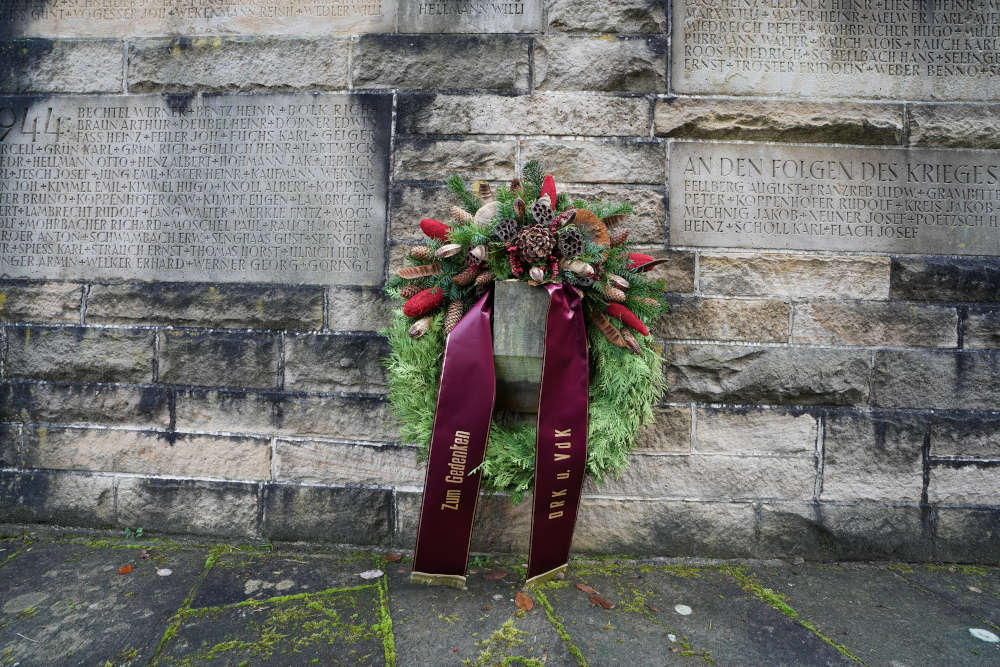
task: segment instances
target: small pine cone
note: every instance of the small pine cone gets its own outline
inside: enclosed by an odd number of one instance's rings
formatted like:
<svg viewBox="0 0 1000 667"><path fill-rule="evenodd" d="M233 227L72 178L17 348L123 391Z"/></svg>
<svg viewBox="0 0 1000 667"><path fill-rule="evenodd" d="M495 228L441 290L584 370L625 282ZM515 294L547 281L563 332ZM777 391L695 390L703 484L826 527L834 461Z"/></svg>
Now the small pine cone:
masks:
<svg viewBox="0 0 1000 667"><path fill-rule="evenodd" d="M584 246L583 239L579 229L574 226L566 229L559 234L558 246L563 258L568 259L575 257L583 252Z"/></svg>
<svg viewBox="0 0 1000 667"><path fill-rule="evenodd" d="M430 261L434 259L434 253L433 249L427 246L415 246L410 249L409 256L416 261L425 262Z"/></svg>
<svg viewBox="0 0 1000 667"><path fill-rule="evenodd" d="M538 225L548 225L554 218L551 201L547 195L542 195L531 207L531 213Z"/></svg>
<svg viewBox="0 0 1000 667"><path fill-rule="evenodd" d="M464 209L458 206L451 206L451 214L453 219L460 222L468 222L474 220L474 216Z"/></svg>
<svg viewBox="0 0 1000 667"><path fill-rule="evenodd" d="M476 278L477 270L470 267L457 274L452 278L452 282L457 285L463 287L471 285Z"/></svg>
<svg viewBox="0 0 1000 667"><path fill-rule="evenodd" d="M475 282L476 286L484 286L495 281L495 275L490 271L486 271L481 273L476 277Z"/></svg>
<svg viewBox="0 0 1000 667"><path fill-rule="evenodd" d="M450 334L452 330L456 327L463 317L464 311L464 305L461 300L457 299L450 302L447 308L444 323L444 330L446 334Z"/></svg>
<svg viewBox="0 0 1000 667"><path fill-rule="evenodd" d="M516 192L522 185L520 179L516 176L511 179L509 188L512 192Z"/></svg>
<svg viewBox="0 0 1000 667"><path fill-rule="evenodd" d="M518 233L518 227L516 222L511 219L505 219L498 222L494 229L495 232L502 242L506 245L511 245L516 241Z"/></svg>
<svg viewBox="0 0 1000 667"><path fill-rule="evenodd" d="M411 298L421 291L422 291L422 287L416 284L408 284L403 286L400 290L400 298L407 300Z"/></svg>
<svg viewBox="0 0 1000 667"><path fill-rule="evenodd" d="M608 285L601 288L606 298L612 301L623 303L626 301L626 296L625 292L613 286Z"/></svg>
<svg viewBox="0 0 1000 667"><path fill-rule="evenodd" d="M626 345L634 354L639 355L641 354L641 347L632 332L624 328L620 332Z"/></svg>
<svg viewBox="0 0 1000 667"><path fill-rule="evenodd" d="M610 234L610 243L612 247L622 246L628 239L630 230L627 228L615 228Z"/></svg>
<svg viewBox="0 0 1000 667"><path fill-rule="evenodd" d="M550 254L555 244L555 240L552 233L544 226L539 225L522 229L517 238L517 243L522 260L529 265L545 261Z"/></svg>

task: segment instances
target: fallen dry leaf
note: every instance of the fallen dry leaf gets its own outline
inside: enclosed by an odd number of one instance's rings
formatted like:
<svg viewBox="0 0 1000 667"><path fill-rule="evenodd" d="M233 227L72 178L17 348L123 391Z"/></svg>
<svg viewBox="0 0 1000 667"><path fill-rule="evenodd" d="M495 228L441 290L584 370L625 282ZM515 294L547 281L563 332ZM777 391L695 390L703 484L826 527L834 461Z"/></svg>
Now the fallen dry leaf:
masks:
<svg viewBox="0 0 1000 667"><path fill-rule="evenodd" d="M522 593L518 592L515 597L515 603L518 608L524 611L530 611L533 607L533 600L528 596Z"/></svg>
<svg viewBox="0 0 1000 667"><path fill-rule="evenodd" d="M493 609L493 606L491 605L487 605L483 607L485 611L489 611Z"/></svg>
<svg viewBox="0 0 1000 667"><path fill-rule="evenodd" d="M615 606L613 602L606 598L602 596L598 595L592 595L589 599L594 605L599 606L605 609L611 609Z"/></svg>
<svg viewBox="0 0 1000 667"><path fill-rule="evenodd" d="M502 569L495 569L483 575L484 579L489 580L497 580L502 579L507 576L508 572Z"/></svg>
<svg viewBox="0 0 1000 667"><path fill-rule="evenodd" d="M590 586L585 584L576 583L576 587L580 590L588 594L593 595L597 595L599 591L597 591Z"/></svg>
<svg viewBox="0 0 1000 667"><path fill-rule="evenodd" d="M646 604L646 606L649 610L654 612L658 612L658 608L652 605L648 604Z"/></svg>
<svg viewBox="0 0 1000 667"><path fill-rule="evenodd" d="M394 553L396 554L388 554L382 557L384 562L398 562L403 558L402 554Z"/></svg>
<svg viewBox="0 0 1000 667"><path fill-rule="evenodd" d="M126 565L119 568L118 573L121 575L129 574L133 570L133 566L131 565Z"/></svg>

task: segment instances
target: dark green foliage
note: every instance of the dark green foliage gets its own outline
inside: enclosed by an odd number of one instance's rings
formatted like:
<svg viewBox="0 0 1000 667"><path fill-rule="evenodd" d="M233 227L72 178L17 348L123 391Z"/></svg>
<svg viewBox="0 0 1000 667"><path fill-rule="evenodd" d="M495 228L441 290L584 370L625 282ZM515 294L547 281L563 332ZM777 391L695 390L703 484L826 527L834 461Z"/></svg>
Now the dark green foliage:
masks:
<svg viewBox="0 0 1000 667"><path fill-rule="evenodd" d="M529 205L533 202L538 199L540 193L544 182L544 173L542 167L538 161L533 160L526 163L522 170L522 186L524 193L524 202Z"/></svg>
<svg viewBox="0 0 1000 667"><path fill-rule="evenodd" d="M630 202L610 202L603 200L597 200L590 202L578 199L572 202L572 206L576 208L589 210L594 213L597 217L602 219L612 215L623 214L629 214L633 212L633 208Z"/></svg>
<svg viewBox="0 0 1000 667"><path fill-rule="evenodd" d="M457 175L452 175L446 182L448 188L458 199L465 210L471 214L474 214L483 205L477 195L468 190L463 180Z"/></svg>

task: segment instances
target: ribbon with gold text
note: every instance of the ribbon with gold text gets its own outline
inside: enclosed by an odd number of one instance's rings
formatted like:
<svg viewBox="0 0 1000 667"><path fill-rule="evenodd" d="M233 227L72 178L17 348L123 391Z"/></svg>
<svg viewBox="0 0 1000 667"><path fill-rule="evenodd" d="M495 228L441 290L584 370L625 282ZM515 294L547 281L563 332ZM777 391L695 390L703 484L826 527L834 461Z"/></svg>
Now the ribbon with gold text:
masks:
<svg viewBox="0 0 1000 667"><path fill-rule="evenodd" d="M567 564L585 470L587 451L589 371L588 345L581 296L573 287L565 284L546 284L545 289L551 294L545 328L543 364L538 411L533 508L528 571L527 576L528 583L540 583L563 569Z"/></svg>
<svg viewBox="0 0 1000 667"><path fill-rule="evenodd" d="M483 462L493 409L496 388L491 328L492 294L491 290L479 300L448 336L446 341L428 460L411 580L416 582L442 584L464 588L471 533L479 492L481 472L469 473Z"/></svg>

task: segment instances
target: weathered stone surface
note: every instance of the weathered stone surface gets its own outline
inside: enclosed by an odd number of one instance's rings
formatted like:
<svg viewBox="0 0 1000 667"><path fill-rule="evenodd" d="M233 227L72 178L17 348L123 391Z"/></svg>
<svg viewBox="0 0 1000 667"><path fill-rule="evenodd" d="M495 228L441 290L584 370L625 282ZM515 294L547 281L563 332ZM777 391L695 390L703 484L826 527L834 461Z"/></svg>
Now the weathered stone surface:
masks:
<svg viewBox="0 0 1000 667"><path fill-rule="evenodd" d="M504 4L422 3L398 2L398 31L402 33L534 33L542 30L543 0L528 0L522 3Z"/></svg>
<svg viewBox="0 0 1000 667"><path fill-rule="evenodd" d="M277 387L278 359L278 341L276 336L259 334L230 334L210 332L202 333L169 330L159 333L159 380L164 383L201 386L263 387Z"/></svg>
<svg viewBox="0 0 1000 667"><path fill-rule="evenodd" d="M0 384L0 419L14 421L60 423L64 424L83 423L147 426L165 428L170 424L168 389L155 386L133 386L114 384L83 385L42 382L11 382Z"/></svg>
<svg viewBox="0 0 1000 667"><path fill-rule="evenodd" d="M36 426L26 428L24 439L25 456L30 467L38 468L127 473L248 480L263 480L269 477L269 444L267 439L142 431Z"/></svg>
<svg viewBox="0 0 1000 667"><path fill-rule="evenodd" d="M634 33L661 33L665 31L666 25L665 4L648 0L611 0L599 2L592 0L550 0L547 4L549 25L551 29L569 32Z"/></svg>
<svg viewBox="0 0 1000 667"><path fill-rule="evenodd" d="M424 218L431 218L443 221L451 220L450 207L456 204L442 181L429 184L393 184L390 203L390 238L394 241L408 241L413 242L424 241L428 238L420 230L419 221ZM401 265L390 260L389 267L390 271L400 268Z"/></svg>
<svg viewBox="0 0 1000 667"><path fill-rule="evenodd" d="M299 90L339 90L348 88L349 41L345 39L294 39L223 37L185 38L140 40L129 43L128 89L133 92L184 91L203 90L236 91L266 90L282 91Z"/></svg>
<svg viewBox="0 0 1000 667"><path fill-rule="evenodd" d="M982 349L1000 349L1000 309L971 309L964 324L964 344L965 348Z"/></svg>
<svg viewBox="0 0 1000 667"><path fill-rule="evenodd" d="M592 93L562 92L541 92L529 95L508 96L420 93L400 95L397 110L397 131L407 134L548 134L594 136L647 136L649 129L649 103L641 98Z"/></svg>
<svg viewBox="0 0 1000 667"><path fill-rule="evenodd" d="M430 35L426 36L381 34L377 35L361 35L355 43L352 55L352 84L354 88L449 89L472 89L506 91L528 91L530 39L508 35Z"/></svg>
<svg viewBox="0 0 1000 667"><path fill-rule="evenodd" d="M275 481L325 484L368 484L419 487L423 485L425 476L423 464L417 464L416 449L411 447L388 445L380 446L356 445L314 440L293 440L277 439L273 464Z"/></svg>
<svg viewBox="0 0 1000 667"><path fill-rule="evenodd" d="M21 426L18 424L0 424L0 468L5 468L24 467L24 459L21 450Z"/></svg>
<svg viewBox="0 0 1000 667"><path fill-rule="evenodd" d="M470 548L471 552L498 553L526 553L529 548L528 542L531 529L532 498L530 494L515 506L506 495L481 493L478 502ZM419 492L397 492L397 530L392 544L409 549L415 542L422 497Z"/></svg>
<svg viewBox="0 0 1000 667"><path fill-rule="evenodd" d="M944 414L938 412L933 415L930 425L930 455L937 456L972 457L990 459L1000 459L1000 414L992 413L959 412Z"/></svg>
<svg viewBox="0 0 1000 667"><path fill-rule="evenodd" d="M792 343L892 346L957 347L958 316L955 308L939 306L919 305L891 302L819 302L795 304L791 339Z"/></svg>
<svg viewBox="0 0 1000 667"><path fill-rule="evenodd" d="M440 140L417 137L407 138L397 138L394 148L393 179L414 179L433 180L440 179L443 175L457 173L467 182L477 179L507 182L514 175L516 143L512 141Z"/></svg>
<svg viewBox="0 0 1000 667"><path fill-rule="evenodd" d="M817 419L811 414L779 410L704 408L696 408L695 451L702 452L754 455L812 455L816 452Z"/></svg>
<svg viewBox="0 0 1000 667"><path fill-rule="evenodd" d="M25 39L0 43L0 91L11 93L48 93L123 92L124 51L121 42L113 40L91 40L83 41L59 39Z"/></svg>
<svg viewBox="0 0 1000 667"><path fill-rule="evenodd" d="M988 509L938 508L934 559L949 562L974 562L994 564L1000 559L1000 509Z"/></svg>
<svg viewBox="0 0 1000 667"><path fill-rule="evenodd" d="M60 525L91 527L109 527L115 520L115 481L113 477L70 472L33 470L24 472L0 471L0 510L6 521L30 523L52 523Z"/></svg>
<svg viewBox="0 0 1000 667"><path fill-rule="evenodd" d="M667 349L667 399L673 401L691 400L718 403L754 404L847 405L867 404L869 391L870 354L863 351L791 348L778 348L726 345L696 345L672 344Z"/></svg>
<svg viewBox="0 0 1000 667"><path fill-rule="evenodd" d="M653 334L666 339L765 342L788 342L790 304L780 301L705 298L701 297L674 297L669 300L669 311L652 329Z"/></svg>
<svg viewBox="0 0 1000 667"><path fill-rule="evenodd" d="M961 147L988 149L1000 148L1000 116L997 105L977 104L913 104L908 106L909 118L909 144L916 146Z"/></svg>
<svg viewBox="0 0 1000 667"><path fill-rule="evenodd" d="M742 457L711 455L647 455L635 454L619 479L607 479L601 486L591 480L584 482L584 493L636 497L712 500L716 499L739 500L755 498L812 499L817 465L812 457L777 458L773 457Z"/></svg>
<svg viewBox="0 0 1000 667"><path fill-rule="evenodd" d="M263 493L263 518L262 531L269 539L377 545L389 545L391 534L392 492L388 490L356 487L340 488L317 486L303 486L280 484L266 484Z"/></svg>
<svg viewBox="0 0 1000 667"><path fill-rule="evenodd" d="M824 103L693 98L679 97L658 100L654 108L654 131L657 136L693 139L718 139L818 143L871 144L901 144L903 136L903 107L898 105L843 103Z"/></svg>
<svg viewBox="0 0 1000 667"><path fill-rule="evenodd" d="M525 140L521 142L522 160L539 160L558 182L635 183L662 184L664 179L664 147L660 142L643 140L597 141L553 140Z"/></svg>
<svg viewBox="0 0 1000 667"><path fill-rule="evenodd" d="M645 276L652 280L665 280L666 293L691 293L695 291L695 268L696 262L694 252L665 250L661 248L644 247L640 246L638 251L658 259L666 259L667 261L647 272Z"/></svg>
<svg viewBox="0 0 1000 667"><path fill-rule="evenodd" d="M661 93L666 91L666 40L662 35L632 38L617 38L562 35L551 33L536 39L534 53L534 89L539 90L564 90L617 91Z"/></svg>
<svg viewBox="0 0 1000 667"><path fill-rule="evenodd" d="M928 494L929 501L934 503L985 505L996 505L1000 480L1000 466L980 463L970 463L968 464L939 464L931 466Z"/></svg>
<svg viewBox="0 0 1000 667"><path fill-rule="evenodd" d="M331 287L328 294L328 327L333 330L348 331L377 331L386 327L390 322L392 309L394 305L381 289L364 287Z"/></svg>
<svg viewBox="0 0 1000 667"><path fill-rule="evenodd" d="M284 349L285 355L285 389L299 391L336 392L383 392L386 384L385 370L381 362L390 352L387 342L381 337L362 335L318 334L298 334L286 336Z"/></svg>
<svg viewBox="0 0 1000 667"><path fill-rule="evenodd" d="M559 188L571 199L581 199L592 201L600 199L618 202L629 202L634 210L620 226L630 230L629 241L636 243L653 243L663 245L666 241L666 212L664 190L658 189L611 185L583 185L574 184Z"/></svg>
<svg viewBox="0 0 1000 667"><path fill-rule="evenodd" d="M948 257L896 257L892 259L890 298L901 300L930 301L995 302L1000 300L1000 258Z"/></svg>
<svg viewBox="0 0 1000 667"><path fill-rule="evenodd" d="M17 322L52 322L79 323L82 294L82 286L63 283L48 283L44 284L21 281L0 282L0 321Z"/></svg>
<svg viewBox="0 0 1000 667"><path fill-rule="evenodd" d="M691 448L692 415L690 406L667 406L654 408L654 421L646 425L636 437L635 446L637 451L689 452Z"/></svg>
<svg viewBox="0 0 1000 667"><path fill-rule="evenodd" d="M759 550L759 557L780 557L799 556L816 560L853 559L928 560L931 556L930 532L920 507L914 506L892 506L881 503L865 503L846 505L823 503L764 503L761 508Z"/></svg>
<svg viewBox="0 0 1000 667"><path fill-rule="evenodd" d="M903 414L871 414L860 412L827 414L825 421L823 477L821 499L826 500L907 501L920 501L923 481L922 451L927 426L911 416Z"/></svg>
<svg viewBox="0 0 1000 667"><path fill-rule="evenodd" d="M890 258L783 254L705 254L700 255L699 268L700 289L703 293L736 296L773 296L795 298L887 299L889 294Z"/></svg>
<svg viewBox="0 0 1000 667"><path fill-rule="evenodd" d="M993 410L1000 408L1000 351L909 351L879 350L876 354L873 387L875 402L879 407Z"/></svg>
<svg viewBox="0 0 1000 667"><path fill-rule="evenodd" d="M63 327L55 328L30 326L7 328L7 376L85 382L148 382L152 380L153 360L153 332L145 330L113 329L100 329L81 327Z"/></svg>
<svg viewBox="0 0 1000 667"><path fill-rule="evenodd" d="M87 300L87 322L93 324L144 324L199 327L303 330L318 329L323 326L323 289L315 286L295 286L228 284L209 285L174 283L127 283L123 284L96 284L91 286Z"/></svg>
<svg viewBox="0 0 1000 667"><path fill-rule="evenodd" d="M238 537L253 537L258 535L258 492L260 485L256 483L209 481L174 479L120 477L117 483L117 520L120 525L154 527L159 532Z"/></svg>

